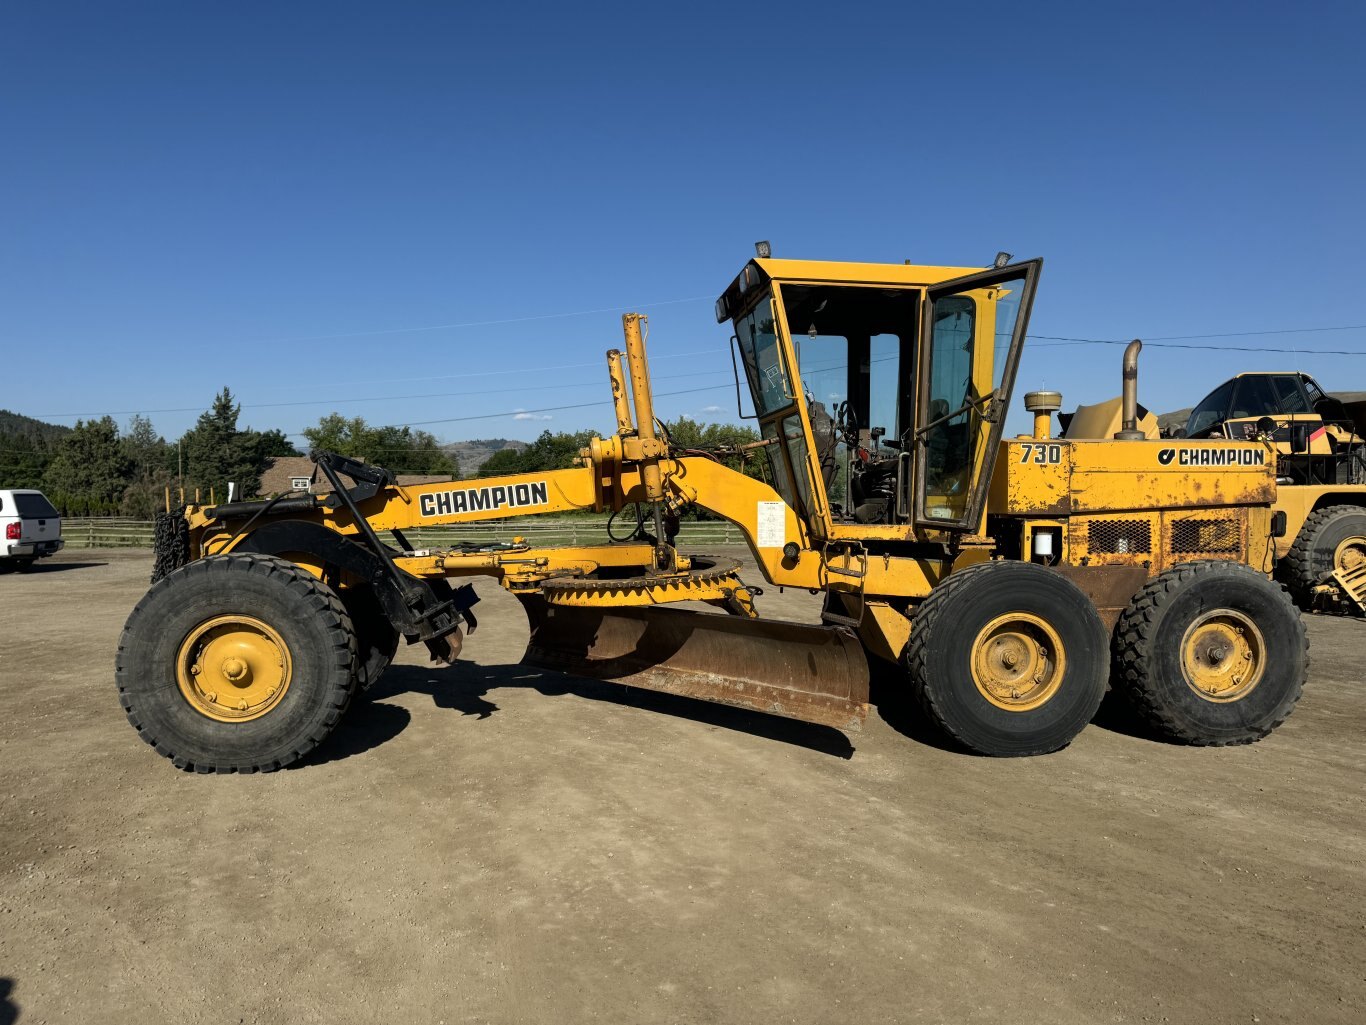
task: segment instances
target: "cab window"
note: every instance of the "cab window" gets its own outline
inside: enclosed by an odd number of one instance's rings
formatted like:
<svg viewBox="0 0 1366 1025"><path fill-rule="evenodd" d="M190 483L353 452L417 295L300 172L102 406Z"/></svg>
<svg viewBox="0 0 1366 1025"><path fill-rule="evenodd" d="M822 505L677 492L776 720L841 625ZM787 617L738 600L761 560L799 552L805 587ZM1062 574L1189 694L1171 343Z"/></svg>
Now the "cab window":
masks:
<svg viewBox="0 0 1366 1025"><path fill-rule="evenodd" d="M1224 420L1234 388L1234 381L1229 381L1210 394L1192 411L1187 423L1187 437L1197 438L1206 434Z"/></svg>
<svg viewBox="0 0 1366 1025"><path fill-rule="evenodd" d="M1280 412L1287 414L1307 414L1313 411L1297 377L1292 375L1276 375L1272 380L1278 396Z"/></svg>
<svg viewBox="0 0 1366 1025"><path fill-rule="evenodd" d="M862 523L890 522L895 515L894 486L902 440L911 427L914 351L919 305L919 291L840 285L783 284L779 288L788 330L796 351L801 387L805 396L820 479L834 517ZM788 430L788 444L794 468L801 464L796 437Z"/></svg>
<svg viewBox="0 0 1366 1025"><path fill-rule="evenodd" d="M1280 412L1278 400L1269 377L1258 375L1239 378L1236 385L1230 418L1235 419L1273 415Z"/></svg>
<svg viewBox="0 0 1366 1025"><path fill-rule="evenodd" d="M736 336L757 414L761 417L791 404L794 398L791 392L780 354L771 303L765 295L748 315L736 321Z"/></svg>

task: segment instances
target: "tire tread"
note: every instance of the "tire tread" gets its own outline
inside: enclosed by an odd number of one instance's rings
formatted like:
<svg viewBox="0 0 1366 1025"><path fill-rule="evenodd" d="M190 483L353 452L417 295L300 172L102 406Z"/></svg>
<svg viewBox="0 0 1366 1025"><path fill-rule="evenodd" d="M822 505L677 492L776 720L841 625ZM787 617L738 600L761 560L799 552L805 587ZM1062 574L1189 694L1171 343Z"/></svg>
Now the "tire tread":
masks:
<svg viewBox="0 0 1366 1025"><path fill-rule="evenodd" d="M116 678L120 703L130 724L147 744L181 770L202 773L247 773L275 771L298 760L322 743L341 720L352 698L356 648L353 626L344 606L333 590L294 563L274 556L251 553L207 557L193 562L157 581L134 607L121 636L116 656ZM130 676L136 669L125 662L129 634L147 614L149 606L162 591L178 586L181 579L207 576L220 572L232 575L247 573L283 577L286 587L314 606L313 614L321 618L334 641L333 654L338 672L329 676L328 714L314 731L300 741L289 759L264 759L247 762L195 761L177 752L161 738L149 734L133 692Z"/></svg>
<svg viewBox="0 0 1366 1025"><path fill-rule="evenodd" d="M1166 571L1145 585L1121 615L1114 634L1114 671L1111 681L1148 726L1165 737L1195 746L1222 747L1250 744L1267 736L1286 720L1302 694L1304 676L1309 665L1308 640L1303 622L1287 588L1282 584L1275 584L1276 591L1296 621L1304 652L1304 669L1282 716L1241 736L1211 737L1188 727L1172 709L1159 700L1151 681L1150 667L1154 662L1154 647L1169 638L1158 637L1158 612L1200 574L1220 572L1249 574L1261 580L1267 579L1256 570L1241 564L1214 560L1199 560L1181 564Z"/></svg>

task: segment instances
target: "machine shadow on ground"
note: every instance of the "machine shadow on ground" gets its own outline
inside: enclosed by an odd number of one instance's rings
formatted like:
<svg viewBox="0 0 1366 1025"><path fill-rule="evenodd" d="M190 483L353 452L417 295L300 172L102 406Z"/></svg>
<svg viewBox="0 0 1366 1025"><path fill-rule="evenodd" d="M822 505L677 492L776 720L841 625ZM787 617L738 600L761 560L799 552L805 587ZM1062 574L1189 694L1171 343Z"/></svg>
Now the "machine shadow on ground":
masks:
<svg viewBox="0 0 1366 1025"><path fill-rule="evenodd" d="M97 568L109 565L105 562L58 562L47 560L42 560L26 568L21 569L17 567L0 564L0 574L7 573L16 573L29 576L65 572L63 571Z"/></svg>
<svg viewBox="0 0 1366 1025"><path fill-rule="evenodd" d="M322 765L367 753L399 736L412 720L407 710L384 699L409 693L430 696L434 706L482 721L505 711L493 698L498 690L529 689L548 697L571 696L654 712L792 745L843 759L851 759L857 747L847 735L835 729L693 699L537 669L518 664L483 664L464 660L451 667L393 666L372 689L358 694L343 722L324 745L294 766L298 768ZM917 707L899 669L874 662L871 683L872 712L903 737L935 749L975 758L943 736ZM1139 719L1116 692L1109 692L1091 724L1109 732L1154 743L1164 742Z"/></svg>
<svg viewBox="0 0 1366 1025"><path fill-rule="evenodd" d="M19 1008L10 998L14 983L10 978L0 977L0 1025L13 1025L18 1019Z"/></svg>
<svg viewBox="0 0 1366 1025"><path fill-rule="evenodd" d="M482 721L503 710L489 696L500 689L530 689L549 697L573 696L633 708L638 708L801 747L843 759L852 758L854 746L845 734L830 728L698 700L540 670L517 664L487 665L464 661L451 668L393 666L361 700L374 703L405 693L429 695L436 707L453 710ZM374 716L348 716L327 747L337 741L359 747L349 753L359 753L397 735L406 722L382 739L375 739L381 728L364 722ZM368 734L368 744L361 737L343 738L351 723ZM393 730L394 721L381 727ZM347 755L325 755L328 759Z"/></svg>

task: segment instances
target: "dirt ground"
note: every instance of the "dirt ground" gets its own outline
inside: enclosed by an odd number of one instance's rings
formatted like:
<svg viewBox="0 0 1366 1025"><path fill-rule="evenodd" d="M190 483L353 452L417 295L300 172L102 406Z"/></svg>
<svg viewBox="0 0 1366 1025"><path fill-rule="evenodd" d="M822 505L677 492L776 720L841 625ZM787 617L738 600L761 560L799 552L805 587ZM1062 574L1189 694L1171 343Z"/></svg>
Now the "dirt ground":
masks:
<svg viewBox="0 0 1366 1025"><path fill-rule="evenodd" d="M112 679L115 640L151 569L148 552L68 550L30 574L0 576L0 1023L668 1022L1361 1023L1366 1011L1366 622L1314 618L1312 676L1297 714L1267 742L1238 750L1194 750L1135 736L1111 706L1068 750L1045 758L999 761L939 748L889 696L858 736L519 668L527 628L516 601L484 584L483 622L457 668L429 669L413 648L307 764L269 775L208 777L180 773L140 742L120 711ZM770 593L760 604L769 614L810 617L809 596Z"/></svg>

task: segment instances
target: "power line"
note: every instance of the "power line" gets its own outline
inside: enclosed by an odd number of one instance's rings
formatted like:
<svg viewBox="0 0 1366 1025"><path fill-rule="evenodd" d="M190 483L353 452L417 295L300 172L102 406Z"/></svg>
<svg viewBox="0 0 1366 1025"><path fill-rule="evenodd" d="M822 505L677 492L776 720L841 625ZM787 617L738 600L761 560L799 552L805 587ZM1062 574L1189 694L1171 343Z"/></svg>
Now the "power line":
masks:
<svg viewBox="0 0 1366 1025"><path fill-rule="evenodd" d="M710 300L714 297L707 295L623 306L467 322L353 332L325 334L270 340L259 343L273 345L322 340L451 330L568 318L616 312L628 312L640 309Z"/></svg>
<svg viewBox="0 0 1366 1025"><path fill-rule="evenodd" d="M411 399L454 397L511 392L524 392L572 387L589 387L601 382L587 382L579 385L554 384L550 385L519 386L515 388L471 391L399 395L395 396L318 399L263 403L238 403L241 409L263 409L371 401L403 401ZM151 409L132 409L119 411L50 413L31 414L35 418L51 417L58 418L138 415L190 412L204 412L204 406ZM526 368L503 370L479 371L463 374L397 379L402 380L443 380L528 373ZM654 360L685 358L700 355L710 355L726 351L719 348L649 357ZM538 372L551 372L560 370L603 367L603 361L535 368ZM701 373L658 376L656 380L670 380L701 375ZM378 381L369 383L393 383Z"/></svg>
<svg viewBox="0 0 1366 1025"><path fill-rule="evenodd" d="M1243 346L1186 344L1142 339L1145 348L1162 348L1222 352L1258 352L1292 354L1305 356L1329 355L1362 356L1366 351L1357 350L1308 349L1300 347ZM1039 342L1030 348L1056 347L1080 345L1107 345L1111 346L1128 345L1133 339L1114 340L1110 339L1082 339L1078 338ZM1050 337L1030 335L1030 339Z"/></svg>
<svg viewBox="0 0 1366 1025"><path fill-rule="evenodd" d="M1366 325L1346 325L1342 326L1314 327L1264 330L1172 336L1155 336L1150 339L1144 339L1146 345L1149 342L1192 340L1304 333L1330 332L1354 330L1366 330ZM1063 336L1030 335L1029 337L1057 341L1080 342L1095 342L1107 344L1126 344L1133 339L1106 339L1074 338Z"/></svg>
<svg viewBox="0 0 1366 1025"><path fill-rule="evenodd" d="M533 414L605 406L602 400L597 401L554 406L531 409L507 410L494 413L445 418L385 425L391 427L420 427L440 424L495 419L522 414ZM722 389L731 390L733 386L729 383L655 394L654 398L660 398L714 391ZM287 437L302 436L302 432L295 432Z"/></svg>
<svg viewBox="0 0 1366 1025"><path fill-rule="evenodd" d="M1308 356L1334 355L1343 356L1366 356L1363 350L1292 348L1271 346L1193 345L1196 340L1205 339L1366 330L1366 324L1265 330L1182 336L1159 336L1143 339L1145 347L1224 352L1259 352ZM382 397L335 398L266 403L239 403L242 409L258 409L317 406L369 401L404 401L412 399L455 397L513 391L522 392L584 386L556 384L470 392L452 392ZM35 418L69 418L203 412L202 406L95 412L30 414ZM1128 345L1132 338L1112 339L1030 334L1026 338L1035 343L1034 348L1084 345ZM387 381L463 379L528 373L527 367L463 372L458 374L392 379ZM655 361L725 353L726 349L714 348L680 353L662 354L651 357ZM562 370L601 367L601 361L533 368L535 372L557 372ZM604 311L598 310L520 318L488 323L499 323L584 315ZM438 329L432 328L395 329L391 332L370 332L375 334ZM697 301L693 298L666 301L652 305ZM490 419L519 411L467 418ZM701 374L690 374L655 378L662 381ZM427 423L456 422L460 419L427 421Z"/></svg>

